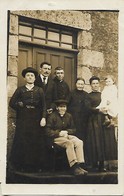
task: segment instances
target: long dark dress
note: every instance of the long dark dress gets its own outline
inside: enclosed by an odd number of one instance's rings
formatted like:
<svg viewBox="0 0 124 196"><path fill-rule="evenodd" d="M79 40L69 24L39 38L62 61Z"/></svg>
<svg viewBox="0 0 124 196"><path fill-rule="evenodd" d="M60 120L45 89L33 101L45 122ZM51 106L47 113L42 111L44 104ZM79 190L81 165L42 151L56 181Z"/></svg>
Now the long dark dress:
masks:
<svg viewBox="0 0 124 196"><path fill-rule="evenodd" d="M88 123L87 131L86 150L88 163L91 164L98 162L96 161L112 160L116 160L117 158L117 143L115 137L115 132L114 127L107 128L103 126L104 119L104 115L102 113L95 109L99 104L101 100L101 93L99 92L91 92L89 95L90 101L90 105L89 110L90 108L90 113Z"/></svg>
<svg viewBox="0 0 124 196"><path fill-rule="evenodd" d="M42 88L34 86L31 90L27 90L26 86L22 86L22 87L17 88L10 101L10 107L11 107L16 110L16 129L10 158L12 163L15 167L19 168L23 168L31 166L34 167L41 166L42 163L43 165L44 160L44 156L45 150L44 152L45 147L44 142L44 134L40 125L40 121L42 117L46 117L46 107L44 95ZM23 102L23 107L20 107L18 103L19 101Z"/></svg>
<svg viewBox="0 0 124 196"><path fill-rule="evenodd" d="M72 114L74 122L76 129L76 136L81 139L84 140L85 140L86 136L86 130L88 115L88 95L89 97L88 93L82 90L82 91L76 89L71 92L68 108L68 111Z"/></svg>

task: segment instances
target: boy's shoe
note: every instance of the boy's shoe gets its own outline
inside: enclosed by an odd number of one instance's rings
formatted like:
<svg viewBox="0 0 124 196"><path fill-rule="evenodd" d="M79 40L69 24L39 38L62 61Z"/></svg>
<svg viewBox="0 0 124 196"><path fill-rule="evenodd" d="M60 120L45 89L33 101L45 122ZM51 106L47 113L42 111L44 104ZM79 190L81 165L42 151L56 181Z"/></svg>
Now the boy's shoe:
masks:
<svg viewBox="0 0 124 196"><path fill-rule="evenodd" d="M78 165L85 173L86 174L89 172L85 169L87 169L85 164L83 163L78 163Z"/></svg>
<svg viewBox="0 0 124 196"><path fill-rule="evenodd" d="M73 174L76 176L82 175L86 175L85 171L79 167L77 167L73 170Z"/></svg>
<svg viewBox="0 0 124 196"><path fill-rule="evenodd" d="M87 175L88 173L89 172L83 169L84 168L79 167L81 171L82 170L84 173L84 175Z"/></svg>
<svg viewBox="0 0 124 196"><path fill-rule="evenodd" d="M80 167L79 166L77 163L73 166L72 166L71 170L72 168L72 173L76 176L82 175L86 175L88 172Z"/></svg>

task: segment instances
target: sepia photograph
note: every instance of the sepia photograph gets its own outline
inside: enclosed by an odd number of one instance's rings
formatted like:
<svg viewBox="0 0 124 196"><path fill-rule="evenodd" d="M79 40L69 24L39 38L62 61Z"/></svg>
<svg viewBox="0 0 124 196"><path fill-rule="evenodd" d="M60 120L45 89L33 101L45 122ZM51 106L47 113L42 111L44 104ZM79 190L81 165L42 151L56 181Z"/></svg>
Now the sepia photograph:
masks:
<svg viewBox="0 0 124 196"><path fill-rule="evenodd" d="M114 9L85 9L81 7L77 9L44 9L39 7L39 9L6 9L6 16L6 84L7 88L6 97L6 103L7 107L6 116L6 140L5 149L6 153L3 170L5 174L4 178L3 187L7 185L9 187L23 185L28 188L33 185L39 186L46 185L59 185L73 187L77 185L84 186L87 190L87 185L92 187L99 186L118 186L120 181L119 178L119 157L120 149L124 147L119 143L119 126L120 121L119 116L120 75L119 70L119 23L120 11L117 7ZM54 1L50 4L54 7ZM94 195L97 190L94 188Z"/></svg>
<svg viewBox="0 0 124 196"><path fill-rule="evenodd" d="M118 63L118 10L103 11L95 10L96 11L71 10L63 11L59 10L41 11L43 10L29 11L25 10L23 11L8 11L8 95L9 102L8 119L8 133L7 176L6 183L76 183L81 184L88 183L109 183L118 183L117 145L118 141L117 107Z"/></svg>

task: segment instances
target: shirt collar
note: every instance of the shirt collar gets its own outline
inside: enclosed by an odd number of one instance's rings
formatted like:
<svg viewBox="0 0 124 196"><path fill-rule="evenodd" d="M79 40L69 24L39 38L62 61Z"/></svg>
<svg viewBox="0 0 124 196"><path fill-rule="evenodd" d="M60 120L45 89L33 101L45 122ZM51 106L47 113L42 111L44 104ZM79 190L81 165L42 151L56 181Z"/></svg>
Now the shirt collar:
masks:
<svg viewBox="0 0 124 196"><path fill-rule="evenodd" d="M44 77L45 77L45 81L47 84L48 78L48 76L43 76L41 73L40 75L42 82Z"/></svg>

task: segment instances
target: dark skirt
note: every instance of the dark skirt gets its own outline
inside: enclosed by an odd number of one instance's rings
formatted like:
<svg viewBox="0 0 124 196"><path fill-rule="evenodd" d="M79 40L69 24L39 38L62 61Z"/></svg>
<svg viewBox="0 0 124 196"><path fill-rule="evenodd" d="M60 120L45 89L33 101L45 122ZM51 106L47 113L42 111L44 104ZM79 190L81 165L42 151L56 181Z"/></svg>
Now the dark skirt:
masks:
<svg viewBox="0 0 124 196"><path fill-rule="evenodd" d="M11 155L11 162L15 165L20 167L27 166L40 166L44 164L45 162L45 136L44 132L41 127L40 124L41 117L41 113L40 109L36 108L32 108L28 109L29 108L24 108L19 111L18 110L17 117L16 128L15 135L12 148Z"/></svg>
<svg viewBox="0 0 124 196"><path fill-rule="evenodd" d="M95 113L97 114L92 114L89 118L87 130L87 137L85 145L86 155L87 162L91 164L95 163L98 161L112 160L116 160L117 158L117 143L115 137L115 132L114 127L112 128L106 128L103 126L104 116L100 113Z"/></svg>
<svg viewBox="0 0 124 196"><path fill-rule="evenodd" d="M74 123L76 130L76 136L80 139L84 141L86 137L86 126L87 122L86 124L86 118L83 117L81 112L79 112L75 111L74 113L74 111L69 113L73 114L72 115Z"/></svg>
<svg viewBox="0 0 124 196"><path fill-rule="evenodd" d="M103 127L104 132L104 136L105 140L104 138L105 153L105 160L116 160L118 159L117 154L118 154L117 151L118 153L117 146L117 141L115 135L115 128L113 127L107 128Z"/></svg>

